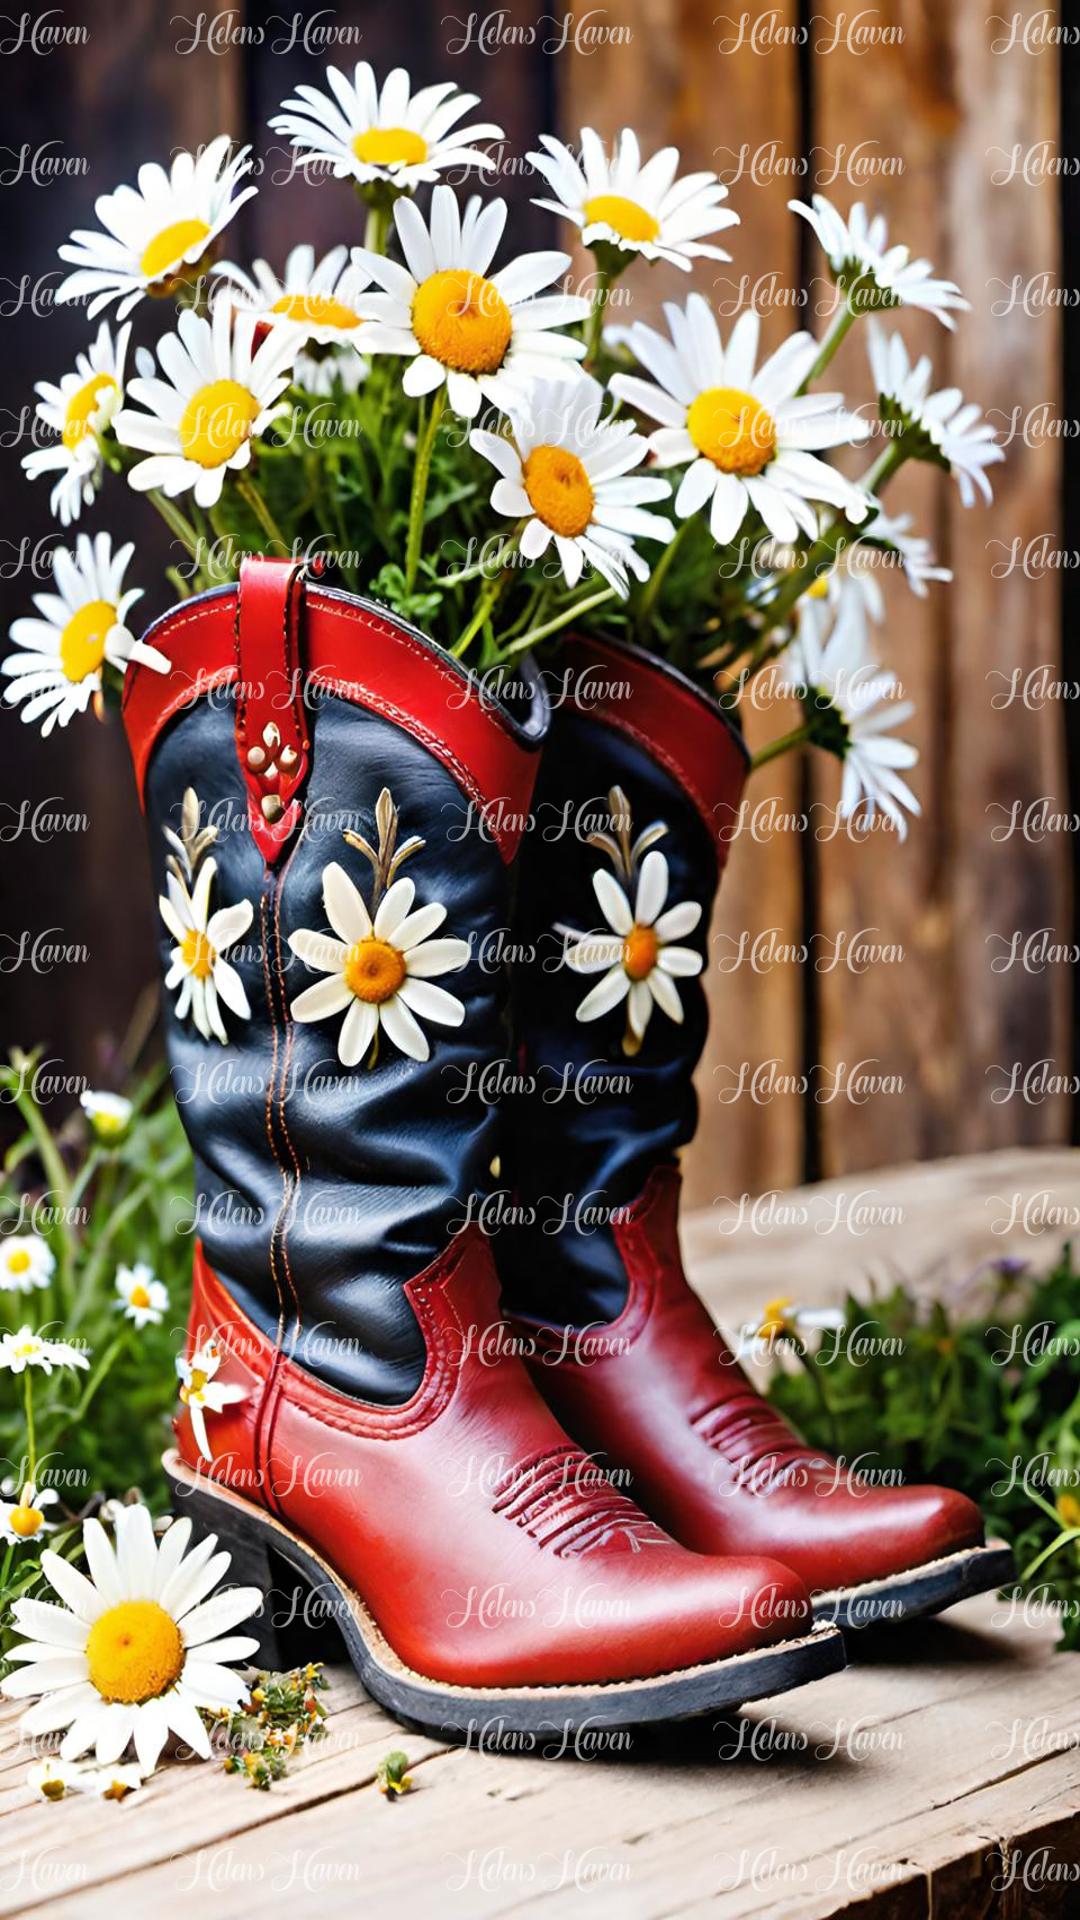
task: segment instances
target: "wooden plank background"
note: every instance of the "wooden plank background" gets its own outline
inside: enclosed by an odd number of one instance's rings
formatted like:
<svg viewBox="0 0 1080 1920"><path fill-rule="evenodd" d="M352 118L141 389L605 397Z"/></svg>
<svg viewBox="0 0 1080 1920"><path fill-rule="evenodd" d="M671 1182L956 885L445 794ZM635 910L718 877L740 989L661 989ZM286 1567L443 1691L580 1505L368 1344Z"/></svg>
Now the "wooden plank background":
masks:
<svg viewBox="0 0 1080 1920"><path fill-rule="evenodd" d="M257 144L270 176L229 233L230 253L280 257L300 237L325 247L359 226L344 186L270 185L285 155L265 124L275 105L326 61L406 62L418 80L451 75L505 125L514 246L553 244L554 225L529 204L534 183L513 164L544 126L573 141L582 122L608 135L632 122L647 149L673 140L693 166L714 166L728 179L742 225L727 237L736 261L694 273L724 308L745 284L800 286L814 327L825 292L820 255L785 203L820 186L846 208L860 193L885 209L897 233L962 284L973 305L957 336L905 315L904 336L1004 425L1016 408L1062 414L1062 340L1056 313L993 312L1011 280L1062 274L1058 180L994 182L1012 150L1059 142L1057 49L997 51L983 0L884 0L857 15L830 0L717 10L716 0L632 0L569 17L539 16L520 1L488 17L427 6L402 14L352 0L318 16L341 42L315 54L279 46L285 9L252 3L220 10L216 41L185 49L195 18L145 0L96 0L79 45L0 56L12 153L47 142L85 164L74 178L0 185L9 239L0 303L8 546L0 546L0 589L6 626L34 588L16 543L49 534L45 487L22 484L13 428L35 378L57 374L84 335L81 316L48 307L58 240L145 157L228 130ZM1061 668L1058 572L992 574L1015 537L1059 539L1060 439L1014 440L995 478L995 507L964 512L944 474L904 474L890 506L910 508L958 577L924 603L890 581L886 656L918 703L920 820L903 848L889 836L820 838L839 785L833 765L770 765L750 793L754 807L811 823L737 841L715 929L710 1050L699 1075L703 1123L686 1165L694 1204L897 1160L1070 1138L1073 1104L1063 1091L1035 1103L991 1098L1005 1070L1047 1059L1058 1076L1071 1070L1068 970L993 972L989 934L1071 933L1069 836L990 838L1012 801L1068 804L1063 705L995 710L990 699L1013 666ZM85 723L48 744L3 720L7 806L54 795L88 824L45 845L5 832L3 1041L44 1040L70 1071L100 1077L151 968L151 902L122 737ZM904 955L859 974L780 961L770 971L724 970L741 934L769 931L823 960L836 938L866 930ZM56 928L86 956L45 974L8 964L21 931ZM138 502L113 500L99 518L138 541L138 574L152 584L164 549ZM689 276L639 270L630 277L637 316L688 290ZM790 1086L769 1099L724 1098L738 1074L772 1061ZM837 383L861 400L870 392L858 333L837 360ZM827 1093L859 1063L886 1086L862 1102ZM776 345L792 321L767 292L765 340ZM788 720L776 710L749 717L754 745ZM24 274L47 299L33 317L14 291Z"/></svg>

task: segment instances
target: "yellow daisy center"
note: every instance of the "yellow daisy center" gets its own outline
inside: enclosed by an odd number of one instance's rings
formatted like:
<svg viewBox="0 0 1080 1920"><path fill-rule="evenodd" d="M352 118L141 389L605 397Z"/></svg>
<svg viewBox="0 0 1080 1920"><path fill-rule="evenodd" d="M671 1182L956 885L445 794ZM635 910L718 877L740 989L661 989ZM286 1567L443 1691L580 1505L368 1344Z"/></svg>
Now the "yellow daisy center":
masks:
<svg viewBox="0 0 1080 1920"><path fill-rule="evenodd" d="M206 384L197 390L188 402L179 422L178 435L181 449L186 458L207 469L222 465L234 455L249 436L252 424L260 410L260 404L248 388L229 378Z"/></svg>
<svg viewBox="0 0 1080 1920"><path fill-rule="evenodd" d="M30 1268L31 1262L30 1252L23 1248L10 1253L6 1262L8 1271L12 1274L17 1275L24 1273Z"/></svg>
<svg viewBox="0 0 1080 1920"><path fill-rule="evenodd" d="M653 242L660 234L660 224L655 217L638 203L626 197L614 194L602 194L587 200L583 209L586 224L601 223L609 227L622 238L633 243Z"/></svg>
<svg viewBox="0 0 1080 1920"><path fill-rule="evenodd" d="M95 375L73 394L67 405L62 433L62 440L65 447L72 449L82 441L91 430L91 419L98 409L107 391L119 392L117 382L108 373L100 373Z"/></svg>
<svg viewBox="0 0 1080 1920"><path fill-rule="evenodd" d="M349 948L344 970L345 980L354 996L364 1002L379 1004L391 998L398 990L406 976L405 956L394 946L371 935Z"/></svg>
<svg viewBox="0 0 1080 1920"><path fill-rule="evenodd" d="M138 1308L147 1308L151 1304L149 1291L142 1283L138 1283L130 1289L128 1299L130 1304Z"/></svg>
<svg viewBox="0 0 1080 1920"><path fill-rule="evenodd" d="M393 127L389 128L371 128L356 135L352 142L353 153L362 164L389 167L397 165L412 165L424 162L428 155L428 144L420 134L408 128Z"/></svg>
<svg viewBox="0 0 1080 1920"><path fill-rule="evenodd" d="M631 980L637 982L646 978L656 966L660 944L654 928L635 924L624 939L622 953L622 963L625 971Z"/></svg>
<svg viewBox="0 0 1080 1920"><path fill-rule="evenodd" d="M204 932L196 929L189 929L185 934L181 949L183 961L187 971L200 980L205 980L211 975L217 954Z"/></svg>
<svg viewBox="0 0 1080 1920"><path fill-rule="evenodd" d="M189 253L209 237L210 227L201 220L193 218L174 223L158 232L145 247L140 262L141 272L149 281L156 281L180 264Z"/></svg>
<svg viewBox="0 0 1080 1920"><path fill-rule="evenodd" d="M179 1387L179 1396L185 1404L189 1404L194 1400L197 1404L208 1383L209 1375L201 1369L192 1369L190 1384Z"/></svg>
<svg viewBox="0 0 1080 1920"><path fill-rule="evenodd" d="M1059 1518L1064 1526L1070 1529L1080 1527L1080 1501L1075 1494L1063 1492L1058 1495L1055 1505Z"/></svg>
<svg viewBox="0 0 1080 1920"><path fill-rule="evenodd" d="M44 1523L44 1514L37 1508L24 1504L20 1504L12 1509L9 1515L9 1523L12 1530L18 1537L25 1539L36 1535Z"/></svg>
<svg viewBox="0 0 1080 1920"><path fill-rule="evenodd" d="M459 268L431 274L418 288L412 304L412 328L423 351L452 370L475 374L492 373L501 366L512 335L511 311L493 283L482 276Z"/></svg>
<svg viewBox="0 0 1080 1920"><path fill-rule="evenodd" d="M786 1331L792 1301L790 1296L783 1296L766 1303L758 1332L760 1338L778 1337Z"/></svg>
<svg viewBox="0 0 1080 1920"><path fill-rule="evenodd" d="M359 325L359 317L341 302L330 296L313 294L282 296L270 310L273 314L282 315L293 321L307 325L329 326L344 331L354 329Z"/></svg>
<svg viewBox="0 0 1080 1920"><path fill-rule="evenodd" d="M65 1781L61 1778L48 1778L42 1782L40 1789L41 1794L47 1801L54 1802L60 1800L65 1796L67 1790Z"/></svg>
<svg viewBox="0 0 1080 1920"><path fill-rule="evenodd" d="M86 1645L90 1681L105 1700L133 1704L155 1698L173 1685L183 1671L185 1652L180 1631L174 1619L155 1601L124 1601L106 1610L91 1626Z"/></svg>
<svg viewBox="0 0 1080 1920"><path fill-rule="evenodd" d="M61 632L59 652L60 662L66 678L73 683L80 682L101 667L104 658L106 641L109 632L116 623L116 606L103 600L86 602L72 617Z"/></svg>
<svg viewBox="0 0 1080 1920"><path fill-rule="evenodd" d="M591 521L595 500L594 490L582 461L573 453L555 445L542 445L533 450L524 464L523 483L530 502L539 518L557 534L570 538L581 536Z"/></svg>
<svg viewBox="0 0 1080 1920"><path fill-rule="evenodd" d="M761 472L775 454L777 438L775 422L769 412L750 394L732 388L716 388L703 391L691 404L687 418L687 429L696 447L723 472L754 476Z"/></svg>

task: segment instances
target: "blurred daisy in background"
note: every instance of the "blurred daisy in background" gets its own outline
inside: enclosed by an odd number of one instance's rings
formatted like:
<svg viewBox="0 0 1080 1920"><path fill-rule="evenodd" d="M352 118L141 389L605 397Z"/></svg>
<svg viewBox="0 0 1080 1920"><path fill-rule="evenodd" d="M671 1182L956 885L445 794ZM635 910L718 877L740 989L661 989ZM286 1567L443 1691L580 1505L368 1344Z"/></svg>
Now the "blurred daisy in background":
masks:
<svg viewBox="0 0 1080 1920"><path fill-rule="evenodd" d="M237 310L254 314L258 321L290 337L297 348L306 344L333 345L352 344L362 323L358 299L370 284L370 276L349 261L349 248L343 244L334 248L316 265L315 248L304 242L290 250L280 278L263 258L254 260L250 274L233 262L222 262L211 270L218 279L217 298L227 287Z"/></svg>
<svg viewBox="0 0 1080 1920"><path fill-rule="evenodd" d="M47 1287L55 1268L55 1258L45 1240L37 1234L24 1235L8 1233L0 1237L0 1290L27 1293Z"/></svg>
<svg viewBox="0 0 1080 1920"><path fill-rule="evenodd" d="M861 313L907 305L933 314L947 328L955 330L954 310L970 310L956 283L934 277L930 261L912 258L908 246L899 243L889 247L887 225L883 215L868 216L864 203L855 202L846 220L825 196L815 193L809 206L794 199L787 204L810 225L829 261L834 278L853 312Z"/></svg>
<svg viewBox="0 0 1080 1920"><path fill-rule="evenodd" d="M57 436L55 442L23 456L22 467L31 480L45 474L59 474L50 496L50 511L66 527L79 517L83 506L91 504L101 483L103 464L97 436L107 428L122 400L125 358L131 330L130 323L120 328L114 340L107 322L102 322L88 352L76 354L75 371L62 376L58 386L43 380L36 385L38 419Z"/></svg>
<svg viewBox="0 0 1080 1920"><path fill-rule="evenodd" d="M989 505L993 493L985 469L1006 457L977 405L965 402L956 386L930 392L933 371L930 357L924 355L913 365L900 334L888 335L872 322L869 337L869 357L884 423L894 437L908 442L911 457L944 467L956 480L964 507L974 505L977 489Z"/></svg>

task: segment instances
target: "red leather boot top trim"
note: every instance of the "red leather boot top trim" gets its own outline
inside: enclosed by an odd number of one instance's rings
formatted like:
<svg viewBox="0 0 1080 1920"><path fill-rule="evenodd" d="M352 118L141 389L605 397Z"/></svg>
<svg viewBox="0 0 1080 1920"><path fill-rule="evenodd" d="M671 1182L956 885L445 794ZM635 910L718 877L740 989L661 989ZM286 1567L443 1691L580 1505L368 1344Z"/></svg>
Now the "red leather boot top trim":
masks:
<svg viewBox="0 0 1080 1920"><path fill-rule="evenodd" d="M474 803L505 862L511 862L525 827L541 744L516 729L500 704L449 657L385 613L321 586L305 589L303 652L308 684L316 694L319 687L387 717L409 731L445 765ZM140 795L143 801L148 764L159 735L175 716L213 690L237 681L236 649L237 587L228 587L186 602L152 625L147 636L173 662L170 674L135 665L127 674L123 712Z"/></svg>
<svg viewBox="0 0 1080 1920"><path fill-rule="evenodd" d="M740 734L715 701L662 662L633 648L574 635L564 646L560 662L574 677L574 698L589 715L627 737L664 766L693 800L715 845L720 868L726 863L750 758Z"/></svg>
<svg viewBox="0 0 1080 1920"><path fill-rule="evenodd" d="M297 826L301 812L299 796L309 768L310 744L300 652L300 630L303 617L304 586L302 562L253 558L243 560L235 601L235 646L237 673L235 719L237 753L248 794L249 828L267 864L275 862Z"/></svg>

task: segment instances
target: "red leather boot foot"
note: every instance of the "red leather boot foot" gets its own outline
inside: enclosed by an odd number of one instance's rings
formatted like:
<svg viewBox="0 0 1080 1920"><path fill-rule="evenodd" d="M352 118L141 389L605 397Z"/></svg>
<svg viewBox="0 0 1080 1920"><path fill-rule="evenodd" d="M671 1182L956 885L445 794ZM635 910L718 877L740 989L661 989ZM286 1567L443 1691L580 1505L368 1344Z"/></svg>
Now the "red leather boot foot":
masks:
<svg viewBox="0 0 1080 1920"><path fill-rule="evenodd" d="M233 1551L237 1577L254 1582L268 1597L260 1620L263 1659L276 1665L273 1629L306 1614L336 1623L366 1690L392 1714L451 1739L489 1744L513 1736L563 1740L582 1727L623 1727L725 1709L805 1683L844 1666L843 1642L835 1627L815 1625L805 1585L787 1568L755 1554L709 1559L681 1548L610 1483L564 1434L500 1331L496 1280L484 1237L470 1227L447 1255L408 1288L429 1356L421 1384L411 1401L396 1407L363 1406L302 1371L242 1316L199 1254L191 1324L191 1349L219 1356L213 1382L233 1391L212 1419L212 1461L206 1461L189 1412L176 1421L179 1451L166 1457L175 1508Z"/></svg>
<svg viewBox="0 0 1080 1920"><path fill-rule="evenodd" d="M1012 1551L1002 1542L985 1543L980 1509L959 1492L936 1486L889 1487L862 1485L834 1459L811 1451L750 1383L683 1274L677 1236L679 1176L673 1167L654 1172L640 1200L614 1228L627 1277L627 1303L615 1321L573 1332L518 1322L514 1332L530 1351L529 1365L548 1402L568 1430L673 1537L702 1554L760 1553L781 1560L798 1574L814 1595L815 1616L850 1629L936 1612L972 1594L998 1587L1013 1575Z"/></svg>

